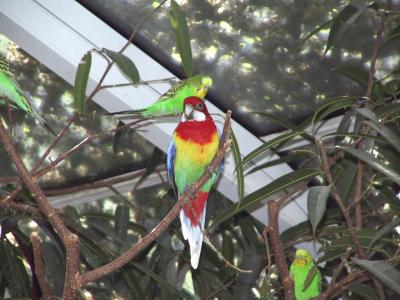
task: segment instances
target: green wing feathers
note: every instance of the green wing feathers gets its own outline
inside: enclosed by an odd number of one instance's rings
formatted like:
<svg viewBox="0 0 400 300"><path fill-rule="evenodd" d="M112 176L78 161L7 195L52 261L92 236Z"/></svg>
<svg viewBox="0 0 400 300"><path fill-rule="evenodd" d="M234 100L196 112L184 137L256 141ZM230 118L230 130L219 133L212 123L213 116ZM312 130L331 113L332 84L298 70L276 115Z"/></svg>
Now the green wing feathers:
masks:
<svg viewBox="0 0 400 300"><path fill-rule="evenodd" d="M43 125L54 134L54 133L47 125L45 120L33 109L31 104L16 80L10 70L8 62L0 58L0 105L5 105L7 100L9 101L8 106L9 105L14 109L16 108L24 111Z"/></svg>
<svg viewBox="0 0 400 300"><path fill-rule="evenodd" d="M143 111L141 112L142 116L147 117L156 115L171 114L181 113L183 111L183 107L184 99L191 96L196 96L203 100L208 90L212 85L212 80L209 76L198 75L187 79L181 80L160 97L158 101L151 105Z"/></svg>

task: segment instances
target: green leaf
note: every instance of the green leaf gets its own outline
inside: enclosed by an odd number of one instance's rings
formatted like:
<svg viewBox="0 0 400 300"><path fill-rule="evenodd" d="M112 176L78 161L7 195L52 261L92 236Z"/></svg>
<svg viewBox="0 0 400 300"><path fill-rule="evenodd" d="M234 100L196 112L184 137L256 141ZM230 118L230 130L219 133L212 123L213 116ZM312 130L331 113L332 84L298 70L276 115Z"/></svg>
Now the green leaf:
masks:
<svg viewBox="0 0 400 300"><path fill-rule="evenodd" d="M332 188L331 184L328 186L317 186L309 188L308 196L307 201L308 216L313 229L313 235L317 227L323 217L325 213L328 198Z"/></svg>
<svg viewBox="0 0 400 300"><path fill-rule="evenodd" d="M361 7L358 7L353 4L350 4L343 8L343 9L334 19L329 33L328 40L325 50L323 54L324 55L338 42L342 39L345 34L350 28L358 19L363 13L368 6L369 5L365 5Z"/></svg>
<svg viewBox="0 0 400 300"><path fill-rule="evenodd" d="M310 152L295 152L295 153L287 155L284 156L278 159L272 160L255 167L249 170L246 174L247 175L266 168L284 163L292 161L298 159L302 158L307 155L310 155Z"/></svg>
<svg viewBox="0 0 400 300"><path fill-rule="evenodd" d="M321 120L330 114L338 110L343 109L352 105L356 100L361 98L358 96L344 96L342 97L335 97L327 100L323 103L321 105L315 112L312 118L311 124L314 124Z"/></svg>
<svg viewBox="0 0 400 300"><path fill-rule="evenodd" d="M30 287L31 285L27 271L21 258L21 254L19 253L18 248L12 245L7 239L3 239L2 247L0 249L5 252L6 260L1 263L7 264L7 270L5 274L8 282L8 286L10 290L12 296L17 297L27 297L31 296L31 291Z"/></svg>
<svg viewBox="0 0 400 300"><path fill-rule="evenodd" d="M356 108L355 111L365 117L369 119L375 123L379 124L379 119L375 113L370 109L367 107L363 107L365 108Z"/></svg>
<svg viewBox="0 0 400 300"><path fill-rule="evenodd" d="M334 20L335 19L332 19L328 21L319 26L310 32L302 39L300 44L303 44L305 42L314 35L322 30L329 28Z"/></svg>
<svg viewBox="0 0 400 300"><path fill-rule="evenodd" d="M366 87L368 83L369 77L368 71L358 65L341 65L343 66L336 67L334 70L339 73L347 77L352 80L358 84L362 87Z"/></svg>
<svg viewBox="0 0 400 300"><path fill-rule="evenodd" d="M125 126L125 128L117 130L114 135L113 146L113 153L116 154L121 151L121 143L125 134L129 131L129 128L126 128ZM116 129L117 129L125 125L120 119L117 124Z"/></svg>
<svg viewBox="0 0 400 300"><path fill-rule="evenodd" d="M122 239L125 240L127 237L127 233L129 224L130 216L130 208L122 205L118 205L115 212L115 231L117 235L118 236Z"/></svg>
<svg viewBox="0 0 400 300"><path fill-rule="evenodd" d="M400 218L396 217L395 218L385 225L375 234L370 243L369 247L372 247L374 243L380 239L384 236L391 232L396 227L400 225Z"/></svg>
<svg viewBox="0 0 400 300"><path fill-rule="evenodd" d="M370 285L358 283L354 283L349 286L349 290L360 296L361 296L362 299L367 300L374 300L379 299L375 289Z"/></svg>
<svg viewBox="0 0 400 300"><path fill-rule="evenodd" d="M133 266L141 271L151 278L161 286L168 289L178 295L182 297L184 297L184 293L183 295L177 288L173 286L166 280L162 277L153 272L142 265L138 263L134 262L130 262Z"/></svg>
<svg viewBox="0 0 400 300"><path fill-rule="evenodd" d="M317 273L319 272L318 267L319 266L315 265L308 271L307 276L303 284L303 286L302 291L304 292L308 287L311 283Z"/></svg>
<svg viewBox="0 0 400 300"><path fill-rule="evenodd" d="M346 147L340 147L341 149L350 154L363 161L374 169L382 173L388 177L391 180L399 185L400 185L400 174L399 174L390 167L381 162L371 155L357 149Z"/></svg>
<svg viewBox="0 0 400 300"><path fill-rule="evenodd" d="M347 133L350 126L355 113L353 110L348 110L344 115L336 131L336 134L338 134L335 139L335 145L339 144L343 139L343 136L341 139L340 136L341 134L345 134Z"/></svg>
<svg viewBox="0 0 400 300"><path fill-rule="evenodd" d="M292 123L288 120L278 115L270 113L260 112L253 112L254 114L261 115L261 116L266 118L269 121L273 123L281 126L287 129L289 129L295 131L298 129L297 126Z"/></svg>
<svg viewBox="0 0 400 300"><path fill-rule="evenodd" d="M245 165L245 164L261 154L283 143L288 141L296 136L304 132L302 131L293 131L295 132L291 132L283 134L275 138L274 138L260 146L244 157L240 164L236 167L236 169Z"/></svg>
<svg viewBox="0 0 400 300"><path fill-rule="evenodd" d="M246 195L243 199L240 206L233 204L221 212L213 221L210 227L210 230L214 228L219 224L236 215L242 211L249 208L254 205L258 203L264 199L270 196L291 186L300 182L305 182L320 174L320 170L312 169L305 168L303 169L299 169L287 174L280 177L263 187L250 194Z"/></svg>
<svg viewBox="0 0 400 300"><path fill-rule="evenodd" d="M131 59L125 55L121 53L117 52L107 49L103 48L102 51L103 52L108 56L115 62L119 69L124 75L128 77L131 82L136 83L140 82L140 76L138 71L135 65Z"/></svg>
<svg viewBox="0 0 400 300"><path fill-rule="evenodd" d="M193 73L192 51L191 48L189 31L188 27L185 13L176 2L177 1L171 0L171 7L170 14L171 24L175 32L177 44L177 48L179 52L185 72L187 77L192 77Z"/></svg>
<svg viewBox="0 0 400 300"><path fill-rule="evenodd" d="M385 37L382 42L382 46L389 42L390 41L399 37L400 35L400 25L394 27L389 33L385 34Z"/></svg>
<svg viewBox="0 0 400 300"><path fill-rule="evenodd" d="M385 261L381 260L374 261L368 260L358 259L352 256L352 262L367 270L383 283L385 285L389 288L395 292L400 295L400 272L392 266Z"/></svg>
<svg viewBox="0 0 400 300"><path fill-rule="evenodd" d="M160 148L154 147L154 149L151 157L143 175L138 181L135 185L134 190L150 175L154 172L159 164L162 163L164 156L164 152L159 149Z"/></svg>
<svg viewBox="0 0 400 300"><path fill-rule="evenodd" d="M383 125L367 121L368 122L365 122L367 125L379 133L400 153L400 137L393 131L387 127Z"/></svg>
<svg viewBox="0 0 400 300"><path fill-rule="evenodd" d="M75 77L74 90L73 89L74 97L74 110L83 115L85 112L86 92L92 60L91 52L87 52L83 57L80 63L79 63Z"/></svg>
<svg viewBox="0 0 400 300"><path fill-rule="evenodd" d="M244 165L240 164L241 160L241 155L238 143L233 130L231 128L230 133L230 134L232 141L232 151L234 158L234 159L236 166L236 174L238 187L239 197L238 206L241 202L244 196L244 177L243 166Z"/></svg>

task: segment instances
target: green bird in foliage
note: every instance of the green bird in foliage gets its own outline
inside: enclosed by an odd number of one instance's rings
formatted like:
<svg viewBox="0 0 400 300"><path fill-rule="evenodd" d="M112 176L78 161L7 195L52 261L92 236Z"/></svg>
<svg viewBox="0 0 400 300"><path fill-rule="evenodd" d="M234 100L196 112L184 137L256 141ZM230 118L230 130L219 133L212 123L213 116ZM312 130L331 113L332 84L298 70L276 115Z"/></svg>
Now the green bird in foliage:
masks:
<svg viewBox="0 0 400 300"><path fill-rule="evenodd" d="M36 120L41 124L48 130L55 135L54 131L48 126L46 122L32 107L27 97L22 90L18 83L15 79L9 68L8 62L0 58L0 105L6 105L6 101L8 101L8 105L13 109L19 109L25 111L29 115Z"/></svg>
<svg viewBox="0 0 400 300"><path fill-rule="evenodd" d="M212 85L212 80L209 76L198 75L190 78L179 81L176 85L173 86L154 103L144 109L136 110L129 110L110 113L106 115L132 115L138 114L144 117L151 117L156 116L182 113L184 105L183 104L186 98L194 96L203 100L208 90Z"/></svg>
<svg viewBox="0 0 400 300"><path fill-rule="evenodd" d="M312 256L307 250L303 249L297 249L294 260L290 267L290 272L292 277L294 281L295 289L295 294L296 300L308 300L312 298L320 295L321 291L321 274L313 260Z"/></svg>

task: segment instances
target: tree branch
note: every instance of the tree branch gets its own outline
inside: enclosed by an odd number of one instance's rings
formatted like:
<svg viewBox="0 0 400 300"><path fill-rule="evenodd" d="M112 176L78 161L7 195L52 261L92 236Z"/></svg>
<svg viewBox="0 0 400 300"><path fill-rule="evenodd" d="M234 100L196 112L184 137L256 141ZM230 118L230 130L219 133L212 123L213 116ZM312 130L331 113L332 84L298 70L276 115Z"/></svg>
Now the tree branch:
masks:
<svg viewBox="0 0 400 300"><path fill-rule="evenodd" d="M16 167L21 178L36 200L40 210L47 218L61 239L66 251L66 275L64 284L63 299L69 300L75 299L77 290L79 287L79 242L77 236L70 232L57 212L49 203L46 197L37 182L37 177L31 175L27 169L21 158L17 153L14 145L8 132L5 128L1 119L0 120L0 139L9 157Z"/></svg>

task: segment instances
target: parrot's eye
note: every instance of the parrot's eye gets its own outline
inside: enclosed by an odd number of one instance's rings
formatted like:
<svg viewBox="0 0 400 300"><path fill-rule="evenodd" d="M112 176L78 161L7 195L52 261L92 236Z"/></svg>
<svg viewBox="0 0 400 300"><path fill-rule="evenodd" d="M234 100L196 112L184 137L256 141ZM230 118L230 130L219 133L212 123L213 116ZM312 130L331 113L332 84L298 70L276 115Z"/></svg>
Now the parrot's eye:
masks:
<svg viewBox="0 0 400 300"><path fill-rule="evenodd" d="M199 87L196 89L198 93L199 92L202 90L202 87Z"/></svg>
<svg viewBox="0 0 400 300"><path fill-rule="evenodd" d="M201 110L205 109L204 108L204 107L203 103L199 103L196 105L196 109Z"/></svg>

